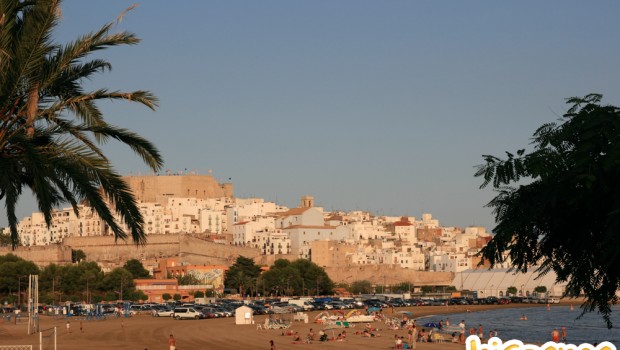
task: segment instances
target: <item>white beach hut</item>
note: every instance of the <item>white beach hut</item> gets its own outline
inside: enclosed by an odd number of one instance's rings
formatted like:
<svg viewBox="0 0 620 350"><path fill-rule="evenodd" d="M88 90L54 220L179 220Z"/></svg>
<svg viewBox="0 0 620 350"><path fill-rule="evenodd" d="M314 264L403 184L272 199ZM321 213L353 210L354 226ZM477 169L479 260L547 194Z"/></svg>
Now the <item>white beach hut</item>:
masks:
<svg viewBox="0 0 620 350"><path fill-rule="evenodd" d="M235 324L239 325L248 324L254 324L253 315L253 310L249 307L244 305L240 307L235 310Z"/></svg>

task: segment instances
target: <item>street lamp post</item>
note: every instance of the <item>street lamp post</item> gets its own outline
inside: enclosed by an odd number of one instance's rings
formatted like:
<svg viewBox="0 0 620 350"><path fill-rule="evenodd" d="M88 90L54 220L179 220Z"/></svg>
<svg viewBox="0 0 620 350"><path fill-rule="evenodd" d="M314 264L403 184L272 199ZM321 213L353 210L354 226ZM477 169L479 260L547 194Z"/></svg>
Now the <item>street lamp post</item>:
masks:
<svg viewBox="0 0 620 350"><path fill-rule="evenodd" d="M90 304L90 300L89 287L89 281L91 278L89 275L86 279L86 303L89 304Z"/></svg>
<svg viewBox="0 0 620 350"><path fill-rule="evenodd" d="M28 275L18 275L18 306L21 311L21 279L25 277L28 277Z"/></svg>
<svg viewBox="0 0 620 350"><path fill-rule="evenodd" d="M56 305L56 296L55 287L57 277L59 280L60 278L60 276L53 276L52 283L52 291L53 305ZM59 292L60 294L60 291Z"/></svg>

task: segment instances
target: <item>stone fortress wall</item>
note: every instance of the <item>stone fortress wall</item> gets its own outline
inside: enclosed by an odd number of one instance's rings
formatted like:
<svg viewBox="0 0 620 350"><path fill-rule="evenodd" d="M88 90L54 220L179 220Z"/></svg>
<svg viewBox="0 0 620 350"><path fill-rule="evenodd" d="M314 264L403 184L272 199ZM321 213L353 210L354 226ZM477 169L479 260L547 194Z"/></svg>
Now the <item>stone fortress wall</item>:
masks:
<svg viewBox="0 0 620 350"><path fill-rule="evenodd" d="M455 274L448 272L419 271L392 265L354 265L343 267L325 267L325 270L331 279L337 283L351 283L355 281L367 280L376 285L393 285L401 283L411 283L411 285L416 287L428 285L451 285Z"/></svg>
<svg viewBox="0 0 620 350"><path fill-rule="evenodd" d="M137 259L141 261L172 257L179 257L179 261L194 265L232 265L238 256L253 258L257 264L271 266L278 259L282 258L295 261L296 256L288 255L260 255L259 250L254 248L242 247L215 243L185 234L168 234L166 235L148 235L147 244L140 246L133 244L131 240L125 241L119 240L115 242L114 236L82 237L71 237L65 238L62 245L19 247L15 250L8 248L0 248L0 255L13 254L43 267L53 263L62 265L71 263L71 249L82 250L86 255L88 261L95 261L106 267L122 266L128 259ZM325 270L334 282L350 283L360 280L367 280L376 285L391 285L409 281L413 286L432 285L451 285L453 278L453 274L448 272L439 272L417 271L389 265L353 265L341 267L326 267Z"/></svg>
<svg viewBox="0 0 620 350"><path fill-rule="evenodd" d="M210 175L202 175L186 174L184 175L162 175L130 176L123 177L132 190L138 201L145 202L154 202L162 204L166 204L168 198L173 197L179 197L184 198L189 197L201 199L214 198L233 197L233 183L227 183L220 184Z"/></svg>
<svg viewBox="0 0 620 350"><path fill-rule="evenodd" d="M125 241L120 240L116 242L112 236L92 237L68 237L62 243L74 249L81 249L86 255L88 260L111 264L118 263L122 264L130 259L146 260L179 256L181 261L191 264L228 265L233 263L237 256L241 255L252 258L257 257L259 253L258 249L236 247L228 245L219 244L196 238L190 235L166 234L168 235L148 235L146 245L135 245L131 240Z"/></svg>
<svg viewBox="0 0 620 350"><path fill-rule="evenodd" d="M0 255L12 254L26 260L34 262L37 266L44 267L51 264L65 265L72 262L71 247L60 245L51 245L47 246L43 246L17 247L14 251L9 247L0 247Z"/></svg>

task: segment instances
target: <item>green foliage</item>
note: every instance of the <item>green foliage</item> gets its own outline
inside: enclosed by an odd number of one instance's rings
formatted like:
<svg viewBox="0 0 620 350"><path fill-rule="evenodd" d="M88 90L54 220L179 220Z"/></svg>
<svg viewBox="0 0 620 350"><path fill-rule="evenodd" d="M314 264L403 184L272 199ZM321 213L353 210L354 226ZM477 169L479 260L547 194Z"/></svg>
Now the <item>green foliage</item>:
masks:
<svg viewBox="0 0 620 350"><path fill-rule="evenodd" d="M6 234L0 234L0 247L6 247L13 246L11 238L11 236ZM19 246L19 243L18 244Z"/></svg>
<svg viewBox="0 0 620 350"><path fill-rule="evenodd" d="M494 210L496 225L493 238L480 253L493 266L506 261L506 251L514 269L524 272L533 267L541 275L553 270L556 274L558 282L567 282L566 295L570 297L585 295L586 301L582 306L584 313L598 310L611 329L611 306L618 302L617 292L620 288L620 242L617 238L620 224L620 186L618 181L620 172L620 111L618 107L600 105L601 95L591 94L581 98L568 98L570 107L558 123L546 123L536 130L532 140L533 150L527 154L523 148L514 154L506 151L506 159L484 154L484 164L480 165L475 175L484 179L481 188L491 184L498 194L488 205Z"/></svg>
<svg viewBox="0 0 620 350"><path fill-rule="evenodd" d="M203 293L205 292L200 291L196 291L193 296L195 297L193 298L203 298L205 294Z"/></svg>
<svg viewBox="0 0 620 350"><path fill-rule="evenodd" d="M151 277L148 270L145 269L143 265L139 260L135 259L130 259L124 264L123 268L124 268L132 274L135 279L140 279L149 278Z"/></svg>
<svg viewBox="0 0 620 350"><path fill-rule="evenodd" d="M181 276L177 277L178 284L181 285L196 285L201 284L201 281L196 278L195 276L191 275L184 275L186 276Z"/></svg>
<svg viewBox="0 0 620 350"><path fill-rule="evenodd" d="M392 286L391 289L394 293L408 293L411 286L410 283L406 282L402 282Z"/></svg>
<svg viewBox="0 0 620 350"><path fill-rule="evenodd" d="M518 291L517 287L513 286L511 286L507 288L506 293L507 294L511 295L515 295L519 292Z"/></svg>
<svg viewBox="0 0 620 350"><path fill-rule="evenodd" d="M547 291L547 290L546 286L536 286L534 289L535 292L538 293L546 293Z"/></svg>
<svg viewBox="0 0 620 350"><path fill-rule="evenodd" d="M0 293L5 294L16 293L21 286L22 292L28 285L28 275L34 275L39 274L39 269L33 262L24 260L12 254L8 254L4 256L0 256Z"/></svg>
<svg viewBox="0 0 620 350"><path fill-rule="evenodd" d="M173 295L173 299L178 302L179 301L183 298L182 297L180 294L176 293Z"/></svg>
<svg viewBox="0 0 620 350"><path fill-rule="evenodd" d="M128 293L128 297L127 299L129 300L138 302L139 301L144 301L148 300L148 297L143 291L139 290L133 290L132 292Z"/></svg>
<svg viewBox="0 0 620 350"><path fill-rule="evenodd" d="M430 293L434 291L434 286L422 286L421 289L422 292L425 293Z"/></svg>
<svg viewBox="0 0 620 350"><path fill-rule="evenodd" d="M225 287L237 290L241 294L246 295L251 288L255 288L258 279L261 271L260 266L256 265L252 259L241 256L239 256L236 261L226 272L224 282Z"/></svg>
<svg viewBox="0 0 620 350"><path fill-rule="evenodd" d="M172 296L168 293L163 293L162 295L162 299L167 302L167 301L172 299Z"/></svg>
<svg viewBox="0 0 620 350"><path fill-rule="evenodd" d="M372 284L370 281L366 280L358 280L351 283L350 292L354 294L367 294L372 293L373 289Z"/></svg>
<svg viewBox="0 0 620 350"><path fill-rule="evenodd" d="M95 52L115 46L136 44L140 40L131 33L117 31L113 23L108 23L98 30L79 37L74 41L64 45L53 41L53 34L62 18L59 14L62 1L2 1L0 54L0 199L4 201L13 247L19 244L16 211L18 201L25 188L31 189L48 226L52 224L52 214L55 207L68 202L79 214L78 204L86 200L99 215L116 238L126 239L125 225L135 243L145 243L143 219L133 194L104 153L101 146L111 139L126 145L143 160L154 172L162 167L163 161L156 147L144 138L128 130L108 123L97 105L99 101L125 101L138 103L155 110L157 99L148 91L123 92L99 88L92 89L94 76L111 70L111 64L104 59L92 59L87 57ZM107 202L114 203L114 214Z"/></svg>
<svg viewBox="0 0 620 350"><path fill-rule="evenodd" d="M290 262L284 259L278 259L270 269L262 275L263 288L270 294L277 295L295 295L318 294L331 294L334 284L329 277L323 268L308 260L304 259L300 259Z"/></svg>
<svg viewBox="0 0 620 350"><path fill-rule="evenodd" d="M107 274L105 276L101 282L100 288L106 291L118 291L119 299L123 300L127 300L130 298L131 294L135 288L133 281L133 276L130 272L123 268L116 268ZM122 290L122 295L120 294Z"/></svg>
<svg viewBox="0 0 620 350"><path fill-rule="evenodd" d="M72 256L72 261L73 263L77 263L86 259L86 254L81 250L73 250L72 248L71 252Z"/></svg>

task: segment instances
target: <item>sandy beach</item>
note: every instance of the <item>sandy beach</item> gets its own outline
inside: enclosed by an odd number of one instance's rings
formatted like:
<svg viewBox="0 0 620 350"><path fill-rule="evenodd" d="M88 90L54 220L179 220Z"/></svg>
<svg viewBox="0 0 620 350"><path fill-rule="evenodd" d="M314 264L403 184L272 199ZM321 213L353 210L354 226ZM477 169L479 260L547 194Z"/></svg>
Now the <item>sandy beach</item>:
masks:
<svg viewBox="0 0 620 350"><path fill-rule="evenodd" d="M269 341L274 339L277 349L311 348L315 347L346 350L351 349L384 349L393 348L395 334L406 337L406 330L387 330L384 322L374 322L373 326L382 330L375 332L382 337L369 338L354 334L356 330L363 331L363 323L347 330L347 336L345 341L314 342L313 344L294 344L292 336L282 336L282 330L258 330L256 324L261 324L267 316L255 316L255 325L235 325L234 317L230 318L198 320L175 320L144 315L138 315L128 318L109 318L105 320L84 321L76 317L70 318L70 333L66 328L66 321L47 316L41 316L40 329L44 330L57 327L58 333L57 339L58 349L114 349L118 350L129 349L149 350L168 349L167 342L169 335L173 334L177 341L177 349L269 349ZM468 308L472 312L498 308L532 307L531 303L506 305L434 306L396 308L394 316L400 316L399 311L411 311L415 318L427 316L466 312ZM0 325L0 345L33 345L33 349L39 349L39 334L27 335L27 324L14 324L3 321ZM305 337L311 327L317 332L324 326L312 322L317 312L310 312L309 323L294 322L289 329ZM464 345L449 343L418 343L418 349L464 349ZM53 339L45 338L43 349L53 349ZM329 336L337 335L343 328L326 331ZM391 318L390 309L385 314ZM461 320L453 320L454 325ZM80 320L83 327L80 331Z"/></svg>

